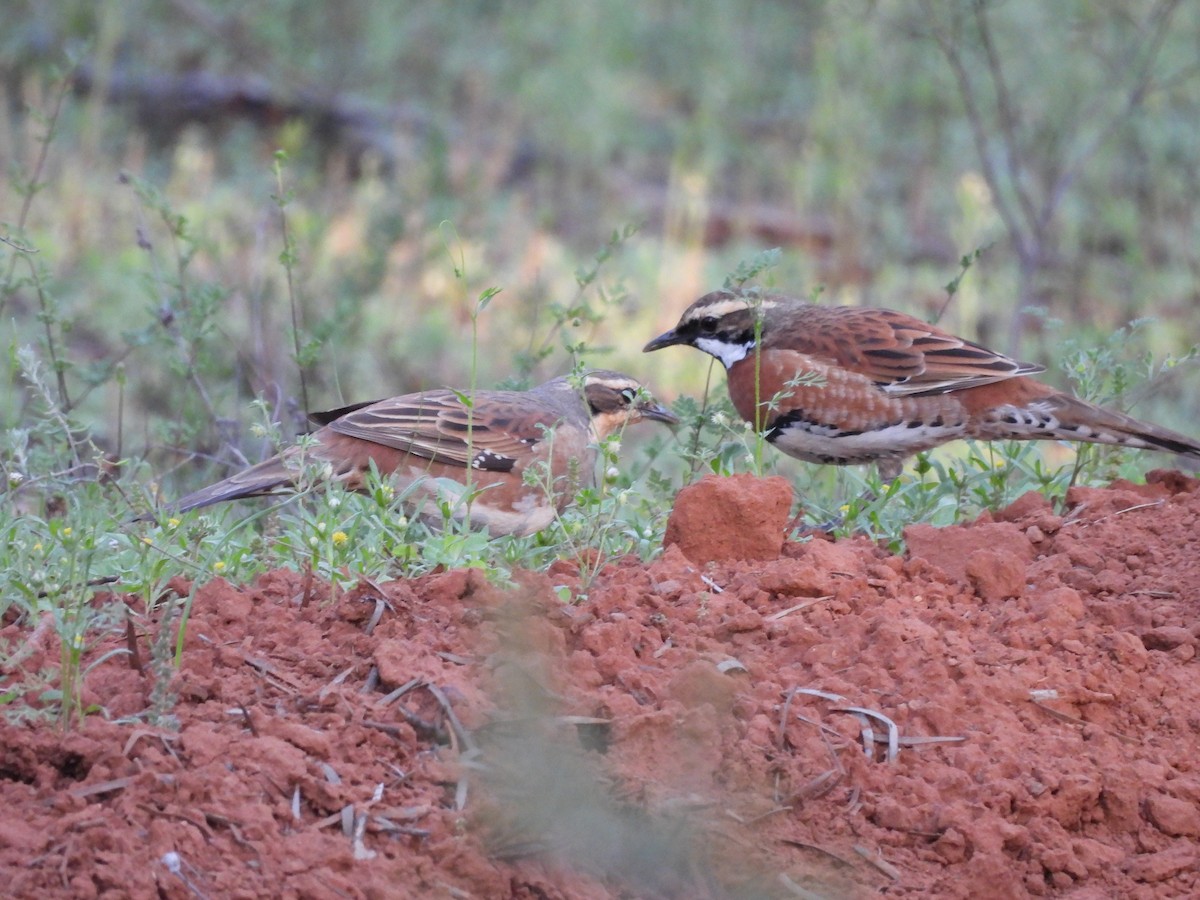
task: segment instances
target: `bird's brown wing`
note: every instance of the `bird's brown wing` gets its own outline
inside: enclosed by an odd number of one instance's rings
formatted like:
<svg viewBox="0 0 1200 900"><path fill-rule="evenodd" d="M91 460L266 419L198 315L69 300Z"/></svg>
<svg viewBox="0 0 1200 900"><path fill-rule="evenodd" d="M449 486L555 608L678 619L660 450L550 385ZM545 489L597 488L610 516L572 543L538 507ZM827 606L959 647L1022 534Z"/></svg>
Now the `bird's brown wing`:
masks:
<svg viewBox="0 0 1200 900"><path fill-rule="evenodd" d="M958 337L906 314L890 310L845 307L833 309L816 307L817 317L788 342L791 348L828 361L868 377L887 393L898 396L935 394L983 385L1044 371L1044 367L1020 362L975 343Z"/></svg>
<svg viewBox="0 0 1200 900"><path fill-rule="evenodd" d="M555 426L557 420L554 414L521 401L522 395L499 392L479 392L475 398L475 406L488 412L472 414L465 395L448 389L388 399L347 412L325 426L337 433L389 447L439 463L499 472L511 471L516 464L529 456L533 447L544 438L545 429Z"/></svg>

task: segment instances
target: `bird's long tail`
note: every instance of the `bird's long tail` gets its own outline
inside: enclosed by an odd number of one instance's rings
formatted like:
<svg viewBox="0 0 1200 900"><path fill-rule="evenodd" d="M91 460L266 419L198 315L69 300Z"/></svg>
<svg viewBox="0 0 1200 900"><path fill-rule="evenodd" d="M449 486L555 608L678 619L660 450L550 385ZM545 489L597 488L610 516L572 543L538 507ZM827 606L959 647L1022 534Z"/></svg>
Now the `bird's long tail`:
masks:
<svg viewBox="0 0 1200 900"><path fill-rule="evenodd" d="M184 512L226 501L254 497L272 493L283 487L294 484L296 472L287 465L283 456L276 456L220 481L187 495L170 505L173 511Z"/></svg>
<svg viewBox="0 0 1200 900"><path fill-rule="evenodd" d="M996 409L987 428L1003 439L1051 439L1115 445L1174 453L1200 461L1200 441L1163 427L1144 422L1124 414L1105 409L1064 393L1057 394L1018 407Z"/></svg>

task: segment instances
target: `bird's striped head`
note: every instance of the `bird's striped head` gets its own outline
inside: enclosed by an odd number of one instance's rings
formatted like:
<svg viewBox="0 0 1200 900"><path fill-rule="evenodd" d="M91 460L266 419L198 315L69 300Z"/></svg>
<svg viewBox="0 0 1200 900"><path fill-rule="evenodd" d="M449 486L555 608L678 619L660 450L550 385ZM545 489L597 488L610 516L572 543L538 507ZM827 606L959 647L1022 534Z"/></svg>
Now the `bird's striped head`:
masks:
<svg viewBox="0 0 1200 900"><path fill-rule="evenodd" d="M582 394L592 420L593 428L600 439L627 425L646 419L677 425L679 419L665 407L656 402L642 383L632 377L609 370L593 370L584 374L582 382Z"/></svg>
<svg viewBox="0 0 1200 900"><path fill-rule="evenodd" d="M696 301L685 310L676 326L647 343L643 350L649 352L675 345L693 346L717 358L728 368L748 355L762 335L765 325L764 316L770 310L780 305L779 301L771 297L743 291L721 290L707 294Z"/></svg>

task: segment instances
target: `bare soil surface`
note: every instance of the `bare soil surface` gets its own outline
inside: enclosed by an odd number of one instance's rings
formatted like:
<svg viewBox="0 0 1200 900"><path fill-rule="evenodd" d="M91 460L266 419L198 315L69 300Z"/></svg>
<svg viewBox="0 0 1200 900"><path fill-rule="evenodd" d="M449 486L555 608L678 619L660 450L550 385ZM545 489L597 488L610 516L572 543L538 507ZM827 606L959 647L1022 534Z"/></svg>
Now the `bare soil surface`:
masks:
<svg viewBox="0 0 1200 900"><path fill-rule="evenodd" d="M153 702L152 641L161 624L132 612L140 672L129 655L114 655L88 672L84 701L105 708L66 735L47 725L0 725L0 884L10 897L361 897L550 898L729 897L1195 897L1200 891L1200 483L1174 473L1151 473L1149 485L1073 490L1061 515L1034 494L976 523L945 529L910 527L903 558L864 540L780 542L787 519L786 484L740 479L701 482L681 494L661 559L612 561L573 606L555 599L558 585L581 589L576 568L564 562L504 590L465 570L359 587L340 596L301 574L277 571L244 588L213 580L195 593L167 728L135 719ZM29 673L56 663L59 648L41 640L22 664ZM30 623L8 623L0 636L15 645L30 639ZM118 634L90 658L131 642Z"/></svg>

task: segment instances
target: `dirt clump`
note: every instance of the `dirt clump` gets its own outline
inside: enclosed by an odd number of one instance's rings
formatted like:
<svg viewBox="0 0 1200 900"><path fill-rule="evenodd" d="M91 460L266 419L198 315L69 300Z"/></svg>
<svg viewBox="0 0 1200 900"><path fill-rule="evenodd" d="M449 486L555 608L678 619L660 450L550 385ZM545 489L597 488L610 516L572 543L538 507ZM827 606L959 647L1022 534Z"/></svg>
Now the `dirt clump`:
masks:
<svg viewBox="0 0 1200 900"><path fill-rule="evenodd" d="M88 671L84 698L105 708L65 735L49 724L0 725L0 868L10 897L796 897L1183 897L1200 895L1200 695L1195 658L1200 629L1200 485L1185 476L1153 472L1149 484L1073 491L1061 513L1034 494L979 522L943 529L909 528L907 555L895 557L864 538L783 543L777 485L706 481L679 501L672 540L657 561L613 560L577 605L562 605L554 590L574 577L567 562L501 590L475 570L364 585L337 596L298 573L276 571L243 588L214 579L196 592L168 719L151 727L139 715L150 705L154 669L115 655ZM779 532L747 551L725 552L755 516ZM0 631L12 645L28 637L37 623L13 622ZM142 620L138 640L144 662L157 623ZM126 643L124 631L89 651L90 660ZM24 660L27 671L55 656L51 647Z"/></svg>
<svg viewBox="0 0 1200 900"><path fill-rule="evenodd" d="M678 546L686 557L700 563L721 560L770 560L779 557L783 544L793 496L791 484L779 475L760 479L745 473L726 477L711 475L681 489L676 497L664 537L664 546Z"/></svg>

